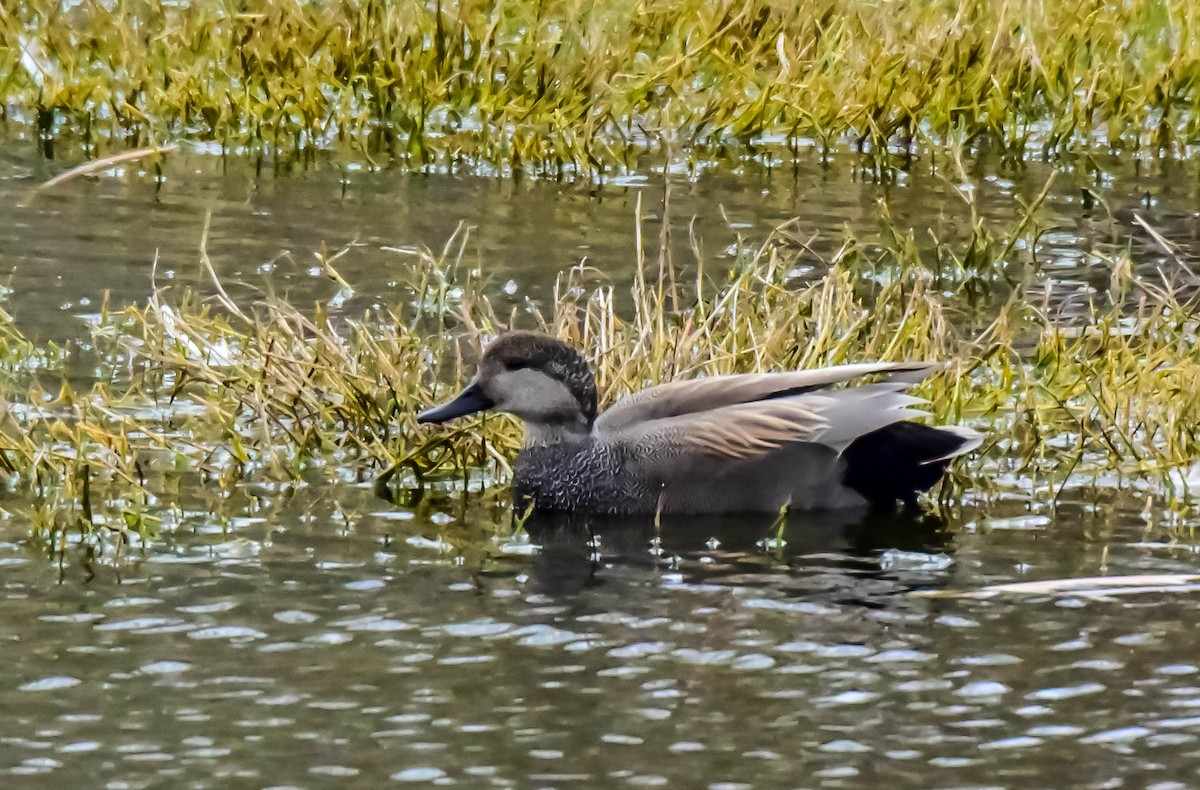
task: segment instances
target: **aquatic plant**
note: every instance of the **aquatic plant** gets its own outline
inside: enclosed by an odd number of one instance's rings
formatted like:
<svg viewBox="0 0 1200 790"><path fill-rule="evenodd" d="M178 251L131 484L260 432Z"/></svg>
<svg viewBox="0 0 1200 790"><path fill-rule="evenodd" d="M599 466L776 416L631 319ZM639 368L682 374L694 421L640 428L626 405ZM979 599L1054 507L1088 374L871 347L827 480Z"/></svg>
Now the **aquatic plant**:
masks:
<svg viewBox="0 0 1200 790"><path fill-rule="evenodd" d="M801 229L790 223L746 250L730 273L714 281L702 266L687 279L671 265L665 238L656 253L647 249L638 221L638 273L630 299L580 266L563 273L551 304L499 315L479 274L463 261L471 238L462 230L439 251L413 251L401 304L349 317L323 303L305 308L272 298L239 306L217 286L213 299L163 291L144 306L106 307L92 331L99 383L84 393L63 384L61 351L32 345L0 314L0 391L9 401L0 429L0 459L11 493L8 508L28 510L43 538L60 543L69 534L146 538L178 521L176 513L198 490L220 502L251 486L272 489L318 483L375 485L411 499L430 489L482 489L480 496L501 500L520 432L508 417L491 417L436 429L416 426L413 415L468 377L481 343L510 324L543 329L571 341L593 361L604 400L672 378L743 371L796 368L864 360L945 359L949 367L921 388L937 421L970 424L989 433L989 440L942 491L947 498L985 502L997 495L1051 502L1066 488L1140 490L1164 506L1186 507L1180 472L1200 455L1200 367L1194 292L1177 285L1169 273L1150 280L1136 272L1126 254L1105 261L1112 273L1107 291L1059 294L1030 260L1026 282L1008 282L1009 258L1033 254L1040 229L1031 219L1003 232L978 221L961 249L942 245L924 259L909 235L894 229L882 247L845 236L832 254L821 258ZM978 310L963 295L982 291L1009 294L999 309ZM338 293L350 287L335 269L338 253L321 256ZM808 265L826 273L813 281L796 278Z"/></svg>
<svg viewBox="0 0 1200 790"><path fill-rule="evenodd" d="M87 153L187 139L214 143L222 151L299 156L334 147L347 158L424 169L600 175L635 166L641 153L666 146L687 159L755 154L767 147L771 159L810 145L825 149L848 142L881 158L927 148L990 147L1017 159L1031 152L1054 156L1078 148L1189 155L1200 130L1196 74L1200 66L1197 9L1189 0L1075 1L1054 4L916 0L898 3L636 0L483 3L470 0L314 3L286 0L163 4L146 0L63 4L57 0L19 0L0 6L0 109L18 128L34 134L47 154L60 142L81 143Z"/></svg>

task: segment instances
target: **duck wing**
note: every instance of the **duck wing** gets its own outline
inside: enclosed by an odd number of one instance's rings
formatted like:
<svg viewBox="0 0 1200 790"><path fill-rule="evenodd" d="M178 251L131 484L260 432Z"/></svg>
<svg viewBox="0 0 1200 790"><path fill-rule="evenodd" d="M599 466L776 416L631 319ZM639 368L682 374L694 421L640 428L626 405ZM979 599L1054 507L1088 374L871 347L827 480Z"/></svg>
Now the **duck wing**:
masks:
<svg viewBox="0 0 1200 790"><path fill-rule="evenodd" d="M604 439L636 448L655 448L666 466L676 470L690 465L687 460L744 459L767 455L786 445L809 443L823 445L838 453L860 436L900 421L926 414L913 407L925 402L904 392L912 382L891 381L847 389L811 392L807 391L636 421L613 430L608 424Z"/></svg>
<svg viewBox="0 0 1200 790"><path fill-rule="evenodd" d="M697 414L697 425L704 426L712 421L702 416L713 411L719 423L732 418L745 423L751 432L760 429L770 436L781 429L777 420L800 424L817 401L800 402L797 397L822 390L836 384L874 374L887 374L895 382L916 383L942 367L939 363L918 362L914 363L862 363L790 372L714 376L669 383L650 388L623 398L599 416L595 426L598 433L613 434L636 428L640 424ZM724 409L744 404L756 404L756 408L730 414ZM771 408L765 408L763 403L775 400Z"/></svg>

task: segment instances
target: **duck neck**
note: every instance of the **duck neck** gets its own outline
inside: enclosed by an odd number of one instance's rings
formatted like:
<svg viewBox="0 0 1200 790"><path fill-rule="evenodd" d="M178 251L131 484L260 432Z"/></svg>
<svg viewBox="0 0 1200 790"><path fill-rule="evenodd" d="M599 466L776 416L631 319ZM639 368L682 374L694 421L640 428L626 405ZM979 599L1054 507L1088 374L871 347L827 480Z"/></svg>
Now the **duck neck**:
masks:
<svg viewBox="0 0 1200 790"><path fill-rule="evenodd" d="M528 448L561 444L582 442L592 434L592 424L581 414L572 420L549 422L525 422L524 429L524 446Z"/></svg>

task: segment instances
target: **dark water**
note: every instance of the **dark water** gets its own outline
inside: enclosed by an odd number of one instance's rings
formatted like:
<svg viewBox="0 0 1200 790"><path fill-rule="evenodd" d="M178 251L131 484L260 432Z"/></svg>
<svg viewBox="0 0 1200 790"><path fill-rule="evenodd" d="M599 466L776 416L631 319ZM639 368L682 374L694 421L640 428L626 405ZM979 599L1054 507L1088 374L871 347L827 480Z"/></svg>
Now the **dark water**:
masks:
<svg viewBox="0 0 1200 790"><path fill-rule="evenodd" d="M1151 539L1135 510L1110 506L1102 518L1067 505L1056 521L966 514L952 536L930 523L843 524L795 519L784 550L765 552L755 545L770 525L691 522L665 526L659 555L647 529L601 532L598 549L583 537L543 536L543 549L484 534L495 513L450 502L430 516L381 507L353 488L332 498L350 517L334 516L332 501L269 506L220 534L203 515L188 516L172 538L117 563L91 564L71 551L61 569L13 541L0 546L4 575L6 663L0 688L0 765L20 786L373 787L392 781L482 786L862 787L884 782L907 787L1189 787L1200 764L1200 679L1197 592L1005 597L985 601L913 596L910 591L973 588L989 582L1092 574L1195 573L1194 552Z"/></svg>
<svg viewBox="0 0 1200 790"><path fill-rule="evenodd" d="M533 539L513 536L506 514L475 496L444 494L415 508L396 507L352 486L216 504L197 499L149 546L99 554L71 545L57 563L29 538L29 522L14 514L0 522L4 661L0 679L0 772L11 787L372 787L393 783L523 787L602 786L751 787L1189 787L1200 781L1200 592L1189 587L968 598L930 595L1017 581L1125 574L1195 574L1200 567L1187 516L1170 528L1133 496L1102 501L971 503L939 520L794 518L776 547L770 522L690 519L663 524L592 525L598 538L541 524ZM661 184L574 186L338 171L256 175L252 165L193 155L174 159L161 186L132 172L74 182L19 206L28 187L51 172L50 166L10 149L0 154L0 260L14 290L8 302L24 329L42 338L77 336L107 290L116 304L146 299L156 250L160 277L200 283L197 249L206 211L212 211L211 256L230 290L243 297L268 286L298 301L329 298L337 287L312 269L312 250L360 242L337 266L358 292L345 309L386 302L410 258L384 247L441 246L461 222L476 226L466 255L492 278L498 298L546 300L558 271L584 258L620 283L632 274L634 209L639 192L647 215L659 212ZM924 174L883 185L840 161L675 180L672 195L676 239L686 238L689 220L718 263L740 233L755 242L786 218L836 244L843 224L862 236L877 234L880 199L899 222L957 239L969 228L969 210L949 183ZM1099 257L1129 245L1139 266L1165 265L1161 251L1130 225L1137 211L1188 255L1195 253L1196 168L1154 162L1097 177L1082 163L1060 175L1042 216L1057 225L1040 250L1058 283L1101 284L1109 276ZM981 212L1003 225L1044 185L1050 166L1032 165L1018 173L973 173ZM1112 210L1084 206L1083 187L1094 189Z"/></svg>
<svg viewBox="0 0 1200 790"><path fill-rule="evenodd" d="M499 301L545 303L560 272L584 262L615 283L630 282L636 268L635 226L641 197L647 260L657 267L663 192L661 174L600 185L405 175L328 166L285 175L259 171L252 162L194 154L173 155L160 179L133 166L69 182L26 201L31 187L63 169L18 150L0 153L0 267L18 296L11 305L21 326L34 337L69 339L75 325L62 317L98 311L106 291L115 305L146 301L157 257L157 286L195 285L211 291L198 257L206 215L212 212L208 253L226 289L244 301L270 289L299 303L333 298L339 288L319 268L315 253L356 245L334 265L357 292L342 308L351 313L370 305L395 303L397 282L413 267L412 249L427 248L439 254L460 228L470 232L462 263L482 271ZM973 193L979 214L999 233L1015 226L1024 203L1040 193L1055 168L1033 162L1019 171L996 173L982 167L967 179L941 174L905 175L884 182L847 156L823 165L817 160L771 170L750 162L735 172L705 172L695 179L672 177L670 208L674 261L684 270L695 265L689 237L695 236L710 272L732 260L739 239L756 248L778 224L795 219L794 232L826 257L840 245L845 229L864 241L882 237L881 205L926 248L963 241L970 232L971 215L962 193ZM1057 288L1107 288L1110 267L1097 255L1112 255L1129 246L1139 266L1174 265L1132 219L1139 215L1186 252L1197 246L1200 179L1196 164L1152 162L1138 166L1089 160L1061 170L1037 218L1048 230L1041 238L1037 257ZM1028 255L1017 249L1012 264L1025 266Z"/></svg>

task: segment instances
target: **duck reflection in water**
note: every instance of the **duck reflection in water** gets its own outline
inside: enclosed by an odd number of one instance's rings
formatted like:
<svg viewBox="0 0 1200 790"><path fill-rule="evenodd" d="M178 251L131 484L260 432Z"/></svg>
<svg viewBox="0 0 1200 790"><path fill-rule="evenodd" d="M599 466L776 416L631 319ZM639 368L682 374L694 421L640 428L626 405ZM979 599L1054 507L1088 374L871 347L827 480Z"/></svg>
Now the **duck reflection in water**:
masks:
<svg viewBox="0 0 1200 790"><path fill-rule="evenodd" d="M941 517L917 511L841 510L792 513L780 519L749 516L663 516L660 520L565 513L534 513L524 524L531 539L541 550L531 558L530 581L534 592L558 597L574 595L609 583L644 585L647 580L675 579L682 584L771 588L788 596L818 597L827 602L868 606L886 605L883 599L929 583L927 574L913 586L880 565L885 550L931 554L952 552L952 536Z"/></svg>

